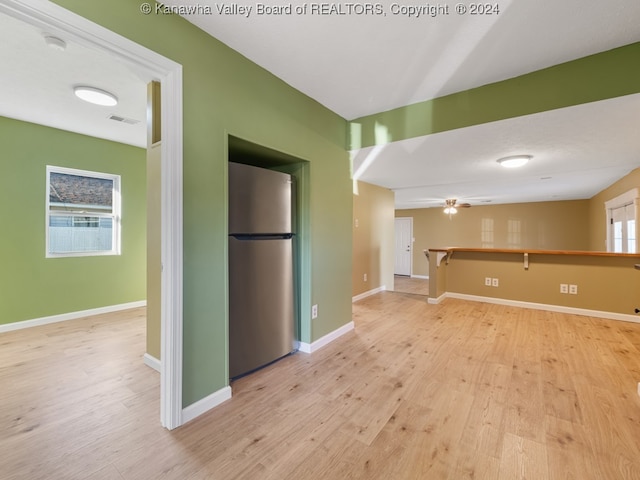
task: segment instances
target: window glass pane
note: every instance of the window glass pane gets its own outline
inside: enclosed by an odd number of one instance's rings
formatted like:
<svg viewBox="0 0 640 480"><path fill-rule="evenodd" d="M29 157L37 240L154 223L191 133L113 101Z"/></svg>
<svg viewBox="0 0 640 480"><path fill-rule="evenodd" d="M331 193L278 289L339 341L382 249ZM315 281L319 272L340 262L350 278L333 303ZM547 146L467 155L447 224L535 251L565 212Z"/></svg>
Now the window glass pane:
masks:
<svg viewBox="0 0 640 480"><path fill-rule="evenodd" d="M68 253L75 252L108 251L112 250L113 240L112 222L108 218L109 221L102 222L97 217L73 216L60 216L56 215L50 217L49 230L49 247L50 253Z"/></svg>
<svg viewBox="0 0 640 480"><path fill-rule="evenodd" d="M627 220L627 253L636 253L636 224L635 220Z"/></svg>
<svg viewBox="0 0 640 480"><path fill-rule="evenodd" d="M49 204L51 211L91 211L108 213L112 213L113 205L113 197L114 183L113 179L91 177L54 172L50 172Z"/></svg>
<svg viewBox="0 0 640 480"><path fill-rule="evenodd" d="M613 223L614 239L614 252L618 253L622 252L623 241L622 236L622 227L623 223L618 221Z"/></svg>

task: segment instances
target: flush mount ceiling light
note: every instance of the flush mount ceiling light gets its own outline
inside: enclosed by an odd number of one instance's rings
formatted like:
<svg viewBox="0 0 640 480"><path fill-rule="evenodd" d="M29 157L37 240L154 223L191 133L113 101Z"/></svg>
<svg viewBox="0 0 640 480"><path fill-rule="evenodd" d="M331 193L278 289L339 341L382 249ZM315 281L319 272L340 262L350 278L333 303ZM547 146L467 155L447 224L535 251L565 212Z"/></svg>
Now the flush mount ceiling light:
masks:
<svg viewBox="0 0 640 480"><path fill-rule="evenodd" d="M530 155L517 155L515 156L511 156L502 158L496 161L501 165L506 168L515 168L523 166L533 157Z"/></svg>
<svg viewBox="0 0 640 480"><path fill-rule="evenodd" d="M77 97L87 102L102 106L114 106L119 102L116 96L106 91L94 87L84 86L74 86L74 92Z"/></svg>

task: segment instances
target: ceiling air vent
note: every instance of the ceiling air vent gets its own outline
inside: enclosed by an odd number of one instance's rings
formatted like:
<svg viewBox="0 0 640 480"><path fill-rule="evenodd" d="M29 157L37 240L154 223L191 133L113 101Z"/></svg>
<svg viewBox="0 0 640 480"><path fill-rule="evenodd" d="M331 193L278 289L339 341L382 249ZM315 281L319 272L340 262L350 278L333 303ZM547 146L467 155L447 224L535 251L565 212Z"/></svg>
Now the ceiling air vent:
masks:
<svg viewBox="0 0 640 480"><path fill-rule="evenodd" d="M138 120L133 119L120 116L111 114L108 118L115 121L128 124L133 125L140 123L140 121Z"/></svg>

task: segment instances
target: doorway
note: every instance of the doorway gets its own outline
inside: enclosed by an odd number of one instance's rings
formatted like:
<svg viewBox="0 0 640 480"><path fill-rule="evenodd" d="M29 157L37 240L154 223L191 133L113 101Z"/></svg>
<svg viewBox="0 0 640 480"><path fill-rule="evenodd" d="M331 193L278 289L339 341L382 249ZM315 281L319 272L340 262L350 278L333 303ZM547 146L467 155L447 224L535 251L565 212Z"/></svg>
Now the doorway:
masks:
<svg viewBox="0 0 640 480"><path fill-rule="evenodd" d="M182 225L182 72L180 65L119 35L50 2L34 5L26 5L14 0L8 0L0 4L0 12L49 32L109 54L138 71L142 71L162 84L162 131L161 170L162 223L161 238L162 261L161 324L161 424L170 430L182 424Z"/></svg>
<svg viewBox="0 0 640 480"><path fill-rule="evenodd" d="M429 285L427 277L414 277L412 268L413 256L413 217L395 217L395 256L394 279L394 292L425 296L429 296Z"/></svg>
<svg viewBox="0 0 640 480"><path fill-rule="evenodd" d="M413 218L409 217L397 217L395 220L395 259L394 274L402 276L411 276L412 270L413 226Z"/></svg>
<svg viewBox="0 0 640 480"><path fill-rule="evenodd" d="M636 253L636 231L635 208L633 204L628 204L623 206L612 209L611 214L612 220L610 226L609 236L613 247L612 251L615 253Z"/></svg>
<svg viewBox="0 0 640 480"><path fill-rule="evenodd" d="M640 198L640 190L636 188L605 202L606 216L606 243L607 251L618 253L636 253L638 250L638 221Z"/></svg>

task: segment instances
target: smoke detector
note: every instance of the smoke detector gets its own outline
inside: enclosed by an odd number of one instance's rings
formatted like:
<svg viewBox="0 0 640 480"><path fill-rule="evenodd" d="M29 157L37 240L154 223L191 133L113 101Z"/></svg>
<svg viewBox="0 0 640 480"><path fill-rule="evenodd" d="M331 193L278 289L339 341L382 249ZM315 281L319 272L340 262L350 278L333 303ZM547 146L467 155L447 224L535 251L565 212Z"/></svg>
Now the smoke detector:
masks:
<svg viewBox="0 0 640 480"><path fill-rule="evenodd" d="M65 50L67 45L65 41L58 37L50 35L45 35L44 38L46 45L55 50L61 51Z"/></svg>

